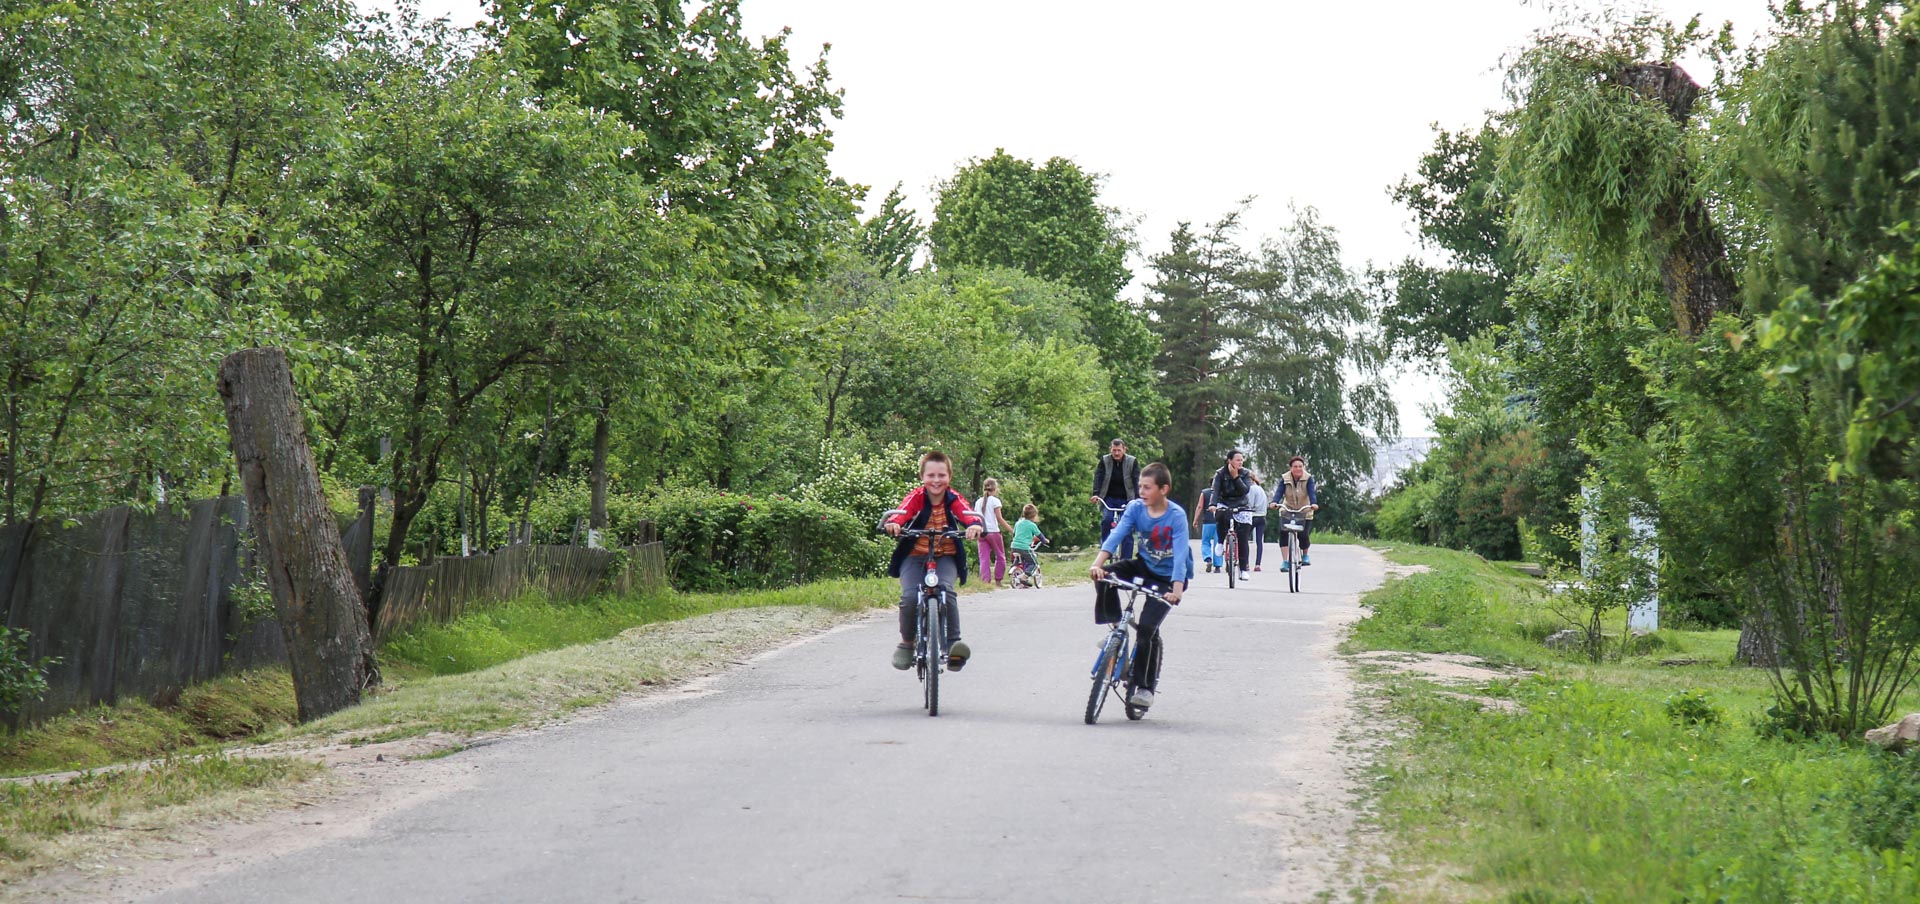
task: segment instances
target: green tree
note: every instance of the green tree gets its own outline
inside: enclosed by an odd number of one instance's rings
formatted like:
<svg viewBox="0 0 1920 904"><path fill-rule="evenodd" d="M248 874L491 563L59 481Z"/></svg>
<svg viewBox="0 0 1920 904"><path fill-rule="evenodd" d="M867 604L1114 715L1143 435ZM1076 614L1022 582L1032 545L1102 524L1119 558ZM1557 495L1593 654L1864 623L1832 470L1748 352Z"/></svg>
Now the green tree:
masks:
<svg viewBox="0 0 1920 904"><path fill-rule="evenodd" d="M926 229L920 224L916 212L906 207L900 184L888 192L879 211L863 222L859 241L861 253L877 268L881 276L904 276L911 272L914 260L926 238Z"/></svg>
<svg viewBox="0 0 1920 904"><path fill-rule="evenodd" d="M783 298L826 269L828 250L847 241L854 221L854 188L831 174L826 158L832 147L829 119L839 116L841 93L829 87L824 55L803 73L793 70L786 32L757 41L743 33L738 0L696 4L672 0L494 0L489 34L517 66L524 66L545 103L565 98L589 109L608 112L633 128L635 138L621 150L621 166L641 176L668 209L699 215L711 227L721 269L727 276Z"/></svg>
<svg viewBox="0 0 1920 904"><path fill-rule="evenodd" d="M1392 197L1412 212L1422 246L1442 253L1448 262L1439 268L1411 256L1390 271L1394 294L1378 314L1386 342L1395 349L1429 360L1445 355L1447 340L1463 341L1491 327L1512 321L1506 297L1520 267L1517 245L1505 224L1509 203L1496 184L1499 134L1493 127L1452 133L1438 128L1433 149L1421 157L1416 172L1393 187Z"/></svg>
<svg viewBox="0 0 1920 904"><path fill-rule="evenodd" d="M935 267L1006 267L1077 289L1088 338L1114 382L1115 418L1097 424L1091 435L1133 437L1140 455L1157 455L1152 443L1167 420L1167 402L1155 390L1150 368L1155 355L1154 336L1140 313L1118 295L1133 277L1124 263L1133 243L1116 210L1099 203L1099 177L1058 156L1039 166L998 150L989 158L972 160L939 188L929 239Z"/></svg>

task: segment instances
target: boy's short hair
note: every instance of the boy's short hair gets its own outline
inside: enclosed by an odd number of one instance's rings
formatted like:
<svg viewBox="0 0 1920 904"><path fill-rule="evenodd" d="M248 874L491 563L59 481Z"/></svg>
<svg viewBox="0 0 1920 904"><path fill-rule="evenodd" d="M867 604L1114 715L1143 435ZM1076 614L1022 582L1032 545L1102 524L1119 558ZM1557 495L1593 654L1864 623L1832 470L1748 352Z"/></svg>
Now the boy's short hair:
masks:
<svg viewBox="0 0 1920 904"><path fill-rule="evenodd" d="M1032 503L1027 503L1022 510L1022 516L1027 519L1037 522L1039 513L1036 505Z"/></svg>
<svg viewBox="0 0 1920 904"><path fill-rule="evenodd" d="M939 450L930 450L921 457L919 465L919 472L923 474L928 463L937 463L946 464L951 472L951 462L947 455Z"/></svg>
<svg viewBox="0 0 1920 904"><path fill-rule="evenodd" d="M1141 472L1142 478L1153 480L1157 486L1164 488L1171 485L1171 476L1170 469L1164 464L1157 461L1146 466Z"/></svg>
<svg viewBox="0 0 1920 904"><path fill-rule="evenodd" d="M1289 459L1289 468L1294 462L1298 462L1304 464L1305 460L1303 456L1299 455L1295 455Z"/></svg>

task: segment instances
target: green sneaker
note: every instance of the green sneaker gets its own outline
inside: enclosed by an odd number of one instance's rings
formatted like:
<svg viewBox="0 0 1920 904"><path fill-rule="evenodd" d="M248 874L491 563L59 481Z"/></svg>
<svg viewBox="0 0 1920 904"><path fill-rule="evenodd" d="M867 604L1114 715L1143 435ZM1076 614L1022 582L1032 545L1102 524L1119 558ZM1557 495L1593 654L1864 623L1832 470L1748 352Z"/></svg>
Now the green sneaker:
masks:
<svg viewBox="0 0 1920 904"><path fill-rule="evenodd" d="M898 670L906 670L912 668L914 661L914 647L908 643L901 643L894 650L891 661L893 667Z"/></svg>
<svg viewBox="0 0 1920 904"><path fill-rule="evenodd" d="M963 641L955 641L949 649L948 656L948 670L957 672L964 667L970 656L970 647Z"/></svg>

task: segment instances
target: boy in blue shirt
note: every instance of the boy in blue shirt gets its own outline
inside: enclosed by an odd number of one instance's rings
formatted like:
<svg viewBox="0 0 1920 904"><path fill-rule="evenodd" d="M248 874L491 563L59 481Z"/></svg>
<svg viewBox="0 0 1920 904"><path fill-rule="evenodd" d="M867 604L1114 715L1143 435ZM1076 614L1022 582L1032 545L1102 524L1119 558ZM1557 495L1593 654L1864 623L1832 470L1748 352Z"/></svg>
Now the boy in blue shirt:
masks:
<svg viewBox="0 0 1920 904"><path fill-rule="evenodd" d="M1111 574L1123 580L1142 578L1144 584L1163 594L1167 602L1149 599L1138 617L1132 679L1135 689L1128 702L1143 709L1152 705L1161 651L1157 630L1170 611L1170 605L1179 603L1192 571L1188 513L1167 497L1172 477L1166 465L1156 462L1142 470L1138 487L1139 496L1127 506L1094 561L1089 573L1096 582ZM1096 622L1111 623L1120 617L1119 589L1097 583ZM1133 538L1136 556L1106 568L1124 538Z"/></svg>

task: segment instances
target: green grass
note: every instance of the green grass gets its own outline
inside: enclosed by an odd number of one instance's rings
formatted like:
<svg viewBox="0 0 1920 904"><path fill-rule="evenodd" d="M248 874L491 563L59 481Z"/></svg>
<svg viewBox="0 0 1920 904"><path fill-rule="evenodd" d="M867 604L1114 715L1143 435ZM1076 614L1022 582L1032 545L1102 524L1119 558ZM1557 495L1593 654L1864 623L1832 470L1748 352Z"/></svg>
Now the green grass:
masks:
<svg viewBox="0 0 1920 904"><path fill-rule="evenodd" d="M1533 669L1537 675L1469 690L1514 700L1524 709L1511 715L1440 694L1427 682L1398 677L1378 677L1378 694L1412 732L1379 757L1374 814L1394 840L1396 870L1389 886L1408 899L1513 901L1899 901L1920 899L1920 770L1914 761L1838 740L1790 740L1755 730L1772 700L1764 671L1729 666L1737 631L1661 631L1645 653L1597 665L1545 649L1538 640L1558 624L1535 600L1533 580L1468 554L1400 545L1387 554L1401 564L1425 564L1434 570L1394 580L1365 600L1373 614L1356 626L1349 648L1468 653ZM1704 659L1704 665L1662 666L1661 660Z"/></svg>
<svg viewBox="0 0 1920 904"><path fill-rule="evenodd" d="M184 690L172 704L157 707L143 700L126 701L114 706L97 706L59 716L31 729L0 737L0 777L87 769L205 748L223 741L246 738L293 722L296 712L291 680L285 668L256 670L223 677Z"/></svg>
<svg viewBox="0 0 1920 904"><path fill-rule="evenodd" d="M243 792L286 787L318 776L325 768L307 760L284 758L229 759L218 755L170 758L148 768L88 773L61 781L0 783L0 885L26 874L48 855L43 846L62 837L103 829L163 823L170 812L205 807L209 801L231 800Z"/></svg>
<svg viewBox="0 0 1920 904"><path fill-rule="evenodd" d="M401 633L383 643L380 653L382 668L401 676L462 674L494 666L536 653L607 639L629 628L735 608L807 605L842 611L868 608L898 592L893 579L850 579L756 592L683 594L674 592L628 596L605 596L579 601L556 601L536 593L467 614L447 624L424 624Z"/></svg>

